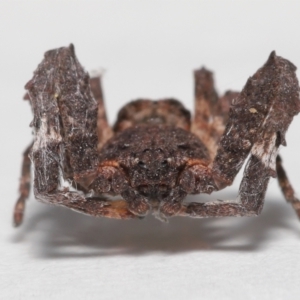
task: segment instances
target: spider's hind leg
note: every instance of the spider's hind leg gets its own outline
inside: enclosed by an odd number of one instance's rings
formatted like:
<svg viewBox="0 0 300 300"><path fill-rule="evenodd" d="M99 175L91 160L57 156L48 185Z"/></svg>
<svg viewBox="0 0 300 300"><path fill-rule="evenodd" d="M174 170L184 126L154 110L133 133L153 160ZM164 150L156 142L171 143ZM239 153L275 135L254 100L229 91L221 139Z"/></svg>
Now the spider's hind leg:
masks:
<svg viewBox="0 0 300 300"><path fill-rule="evenodd" d="M90 85L92 93L98 104L97 123L98 145L98 150L100 150L107 140L111 138L113 134L112 130L107 120L106 112L104 103L104 99L101 84L101 76L94 76L90 78Z"/></svg>
<svg viewBox="0 0 300 300"><path fill-rule="evenodd" d="M286 200L286 201L292 205L298 216L300 219L300 201L295 195L295 193L293 188L287 176L282 164L282 160L280 156L277 156L276 163L276 167L279 185Z"/></svg>
<svg viewBox="0 0 300 300"><path fill-rule="evenodd" d="M210 153L210 158L213 160L217 151L218 143L222 134L223 134L228 117L229 108L232 101L239 94L236 92L228 91L221 97L219 97L214 87L213 73L205 68L203 67L194 72L195 86L195 114L193 119L191 131L199 137L204 142Z"/></svg>

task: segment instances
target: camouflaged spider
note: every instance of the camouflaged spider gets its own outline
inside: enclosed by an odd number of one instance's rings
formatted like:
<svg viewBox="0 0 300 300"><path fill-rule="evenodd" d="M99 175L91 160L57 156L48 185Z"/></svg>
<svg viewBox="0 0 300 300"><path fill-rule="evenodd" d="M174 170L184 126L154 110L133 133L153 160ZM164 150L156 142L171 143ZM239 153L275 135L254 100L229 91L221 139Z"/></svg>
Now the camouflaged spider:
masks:
<svg viewBox="0 0 300 300"><path fill-rule="evenodd" d="M261 211L269 178L277 176L284 195L300 217L300 201L296 198L284 171L278 153L279 145L285 145L285 133L294 116L300 111L299 86L295 73L296 66L272 52L267 62L247 82L241 93L228 92L220 99L214 89L212 73L203 68L195 72L195 115L191 121L191 114L179 101L172 99L154 101L142 99L131 102L120 110L116 123L112 129L107 123L99 77L89 79L75 56L74 46L47 51L45 57L26 86L28 92L26 98L30 100L34 116L32 123L35 133L34 143L25 150L20 187L20 196L14 209L14 222L16 226L22 222L26 201L30 188L30 165L32 160L34 171L34 195L41 202L64 206L89 215L125 219L144 217L151 209L160 220L173 216L212 217L258 215ZM233 201L215 201L203 203L185 203L184 199L187 194L209 193L222 189L231 184L248 156L250 156L246 166L237 199ZM110 199L109 195L121 195L120 200Z"/></svg>

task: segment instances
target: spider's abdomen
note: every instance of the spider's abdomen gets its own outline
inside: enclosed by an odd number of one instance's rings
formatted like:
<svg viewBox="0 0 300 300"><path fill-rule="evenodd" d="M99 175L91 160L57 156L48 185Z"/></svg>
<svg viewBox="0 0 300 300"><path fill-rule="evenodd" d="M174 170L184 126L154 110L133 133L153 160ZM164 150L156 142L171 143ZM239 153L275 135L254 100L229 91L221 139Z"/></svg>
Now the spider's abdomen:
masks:
<svg viewBox="0 0 300 300"><path fill-rule="evenodd" d="M181 128L186 130L190 130L191 122L191 115L189 111L178 100L172 99L165 99L156 101L139 99L139 100L133 101L125 105L120 111L116 122L114 126L114 131L119 132L133 126L142 124L157 125L166 125Z"/></svg>

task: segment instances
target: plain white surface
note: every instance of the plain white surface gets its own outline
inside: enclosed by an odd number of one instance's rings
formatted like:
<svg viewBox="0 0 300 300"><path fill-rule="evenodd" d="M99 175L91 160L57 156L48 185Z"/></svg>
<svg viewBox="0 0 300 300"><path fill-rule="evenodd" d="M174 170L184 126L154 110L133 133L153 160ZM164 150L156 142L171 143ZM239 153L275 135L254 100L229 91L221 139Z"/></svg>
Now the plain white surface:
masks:
<svg viewBox="0 0 300 300"><path fill-rule="evenodd" d="M16 198L22 151L31 139L29 124L32 117L28 103L22 101L23 89L46 50L74 43L79 60L87 70L106 69L103 83L109 119L113 122L118 110L125 102L138 97L158 98L172 96L182 100L189 109L193 108L193 83L192 70L203 65L215 71L218 90L223 93L227 88L240 90L248 79L266 60L270 52L275 49L278 55L284 56L300 68L300 1L117 1L27 1L0 1L0 17L1 147L1 162L0 299L251 299L300 299L300 224L290 206L285 203L275 180L271 181L262 215L257 218L234 218L199 220L174 218L167 225L151 217L143 221L121 221L91 218L60 208L40 204L31 197L27 207L25 222L21 228L15 230L11 225L12 209ZM281 151L287 171L296 190L300 191L299 183L300 120L298 116L292 124L287 136L288 147ZM211 197L226 199L236 197L240 175L231 188Z"/></svg>

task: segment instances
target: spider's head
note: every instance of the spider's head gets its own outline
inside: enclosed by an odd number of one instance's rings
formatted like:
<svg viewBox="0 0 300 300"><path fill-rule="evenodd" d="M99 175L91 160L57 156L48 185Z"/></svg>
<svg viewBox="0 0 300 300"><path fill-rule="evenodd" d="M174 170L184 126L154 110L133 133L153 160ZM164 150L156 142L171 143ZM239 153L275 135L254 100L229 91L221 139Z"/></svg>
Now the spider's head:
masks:
<svg viewBox="0 0 300 300"><path fill-rule="evenodd" d="M136 191L145 197L154 200L161 200L167 197L176 183L176 179L178 175L178 171L176 167L172 158L165 151L160 148L154 149L148 149L148 148L136 154L132 160L131 167L129 174L131 185Z"/></svg>

